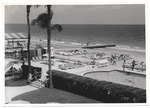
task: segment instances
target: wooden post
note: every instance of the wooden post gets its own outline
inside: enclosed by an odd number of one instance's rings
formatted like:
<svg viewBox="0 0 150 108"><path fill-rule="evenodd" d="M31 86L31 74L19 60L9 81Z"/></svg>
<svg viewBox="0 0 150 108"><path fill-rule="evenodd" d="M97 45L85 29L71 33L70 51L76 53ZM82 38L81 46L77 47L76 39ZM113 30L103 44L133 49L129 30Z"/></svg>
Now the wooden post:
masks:
<svg viewBox="0 0 150 108"><path fill-rule="evenodd" d="M14 50L14 42L12 38L12 42L13 48Z"/></svg>

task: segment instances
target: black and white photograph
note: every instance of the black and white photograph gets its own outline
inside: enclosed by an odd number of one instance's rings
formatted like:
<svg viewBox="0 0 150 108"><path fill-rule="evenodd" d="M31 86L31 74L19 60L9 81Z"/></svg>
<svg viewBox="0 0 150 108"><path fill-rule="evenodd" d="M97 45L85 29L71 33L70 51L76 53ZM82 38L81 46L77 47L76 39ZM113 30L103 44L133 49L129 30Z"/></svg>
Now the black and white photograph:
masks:
<svg viewBox="0 0 150 108"><path fill-rule="evenodd" d="M147 78L146 49L146 4L79 4L48 4L43 5L25 4L22 5L18 4L13 5L9 4L4 5L4 57L5 70L4 75L4 86L5 92L4 103L5 105L18 104L41 104L45 105L62 104L109 104L114 103L147 104Z"/></svg>

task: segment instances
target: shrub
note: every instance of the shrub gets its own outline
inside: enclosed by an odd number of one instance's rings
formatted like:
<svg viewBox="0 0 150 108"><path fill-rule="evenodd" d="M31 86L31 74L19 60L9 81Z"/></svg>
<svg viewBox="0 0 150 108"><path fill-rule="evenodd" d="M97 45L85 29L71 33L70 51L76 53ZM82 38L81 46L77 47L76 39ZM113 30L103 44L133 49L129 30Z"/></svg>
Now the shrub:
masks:
<svg viewBox="0 0 150 108"><path fill-rule="evenodd" d="M102 81L100 81L93 79L85 77L72 74L64 72L54 70L52 71L53 83L54 87L60 89L74 93L91 98L101 101L111 103L145 103L146 101L146 90L138 88L128 86L114 83L110 82ZM48 85L49 81L48 80L46 85Z"/></svg>

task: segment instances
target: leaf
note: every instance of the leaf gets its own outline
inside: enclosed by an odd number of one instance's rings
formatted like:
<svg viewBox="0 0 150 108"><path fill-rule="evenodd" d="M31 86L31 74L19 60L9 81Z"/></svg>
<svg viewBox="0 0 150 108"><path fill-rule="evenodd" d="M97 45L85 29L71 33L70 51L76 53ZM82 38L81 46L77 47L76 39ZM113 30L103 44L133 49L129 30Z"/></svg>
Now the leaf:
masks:
<svg viewBox="0 0 150 108"><path fill-rule="evenodd" d="M31 21L31 25L35 25L37 21L38 20L34 19Z"/></svg>
<svg viewBox="0 0 150 108"><path fill-rule="evenodd" d="M44 29L47 28L48 24L48 20L51 20L52 18L53 13L51 11L50 18L47 13L43 13L39 15L36 19L32 20L32 25L35 25L36 24L40 27Z"/></svg>
<svg viewBox="0 0 150 108"><path fill-rule="evenodd" d="M57 29L59 32L63 30L62 26L58 24L54 25L51 27L51 30L53 30Z"/></svg>
<svg viewBox="0 0 150 108"><path fill-rule="evenodd" d="M32 5L27 5L26 8L26 12L29 13L30 13L30 9Z"/></svg>
<svg viewBox="0 0 150 108"><path fill-rule="evenodd" d="M41 5L34 5L35 8L37 8Z"/></svg>

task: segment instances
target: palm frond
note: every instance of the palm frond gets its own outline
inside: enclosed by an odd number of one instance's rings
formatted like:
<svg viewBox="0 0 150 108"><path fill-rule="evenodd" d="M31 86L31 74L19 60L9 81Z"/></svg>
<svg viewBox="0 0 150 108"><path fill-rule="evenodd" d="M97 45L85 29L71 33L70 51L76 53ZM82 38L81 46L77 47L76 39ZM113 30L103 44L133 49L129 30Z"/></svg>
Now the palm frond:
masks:
<svg viewBox="0 0 150 108"><path fill-rule="evenodd" d="M31 5L27 5L28 8L31 8L33 6Z"/></svg>
<svg viewBox="0 0 150 108"><path fill-rule="evenodd" d="M37 19L33 19L31 22L31 25L35 25L37 23Z"/></svg>
<svg viewBox="0 0 150 108"><path fill-rule="evenodd" d="M30 13L30 9L32 5L27 5L26 8L26 12L29 13Z"/></svg>
<svg viewBox="0 0 150 108"><path fill-rule="evenodd" d="M35 8L37 8L41 5L34 5Z"/></svg>
<svg viewBox="0 0 150 108"><path fill-rule="evenodd" d="M41 14L36 18L39 20L47 20L48 18L48 14L47 13L43 13Z"/></svg>
<svg viewBox="0 0 150 108"><path fill-rule="evenodd" d="M47 13L43 13L39 15L36 19L32 20L32 25L35 25L36 24L40 27L44 29L45 28L47 28L48 24L48 20L51 20L52 18L52 13L50 17L51 18L49 18Z"/></svg>
<svg viewBox="0 0 150 108"><path fill-rule="evenodd" d="M56 30L56 28L59 32L63 30L62 26L58 24L54 25L51 27L51 30Z"/></svg>

